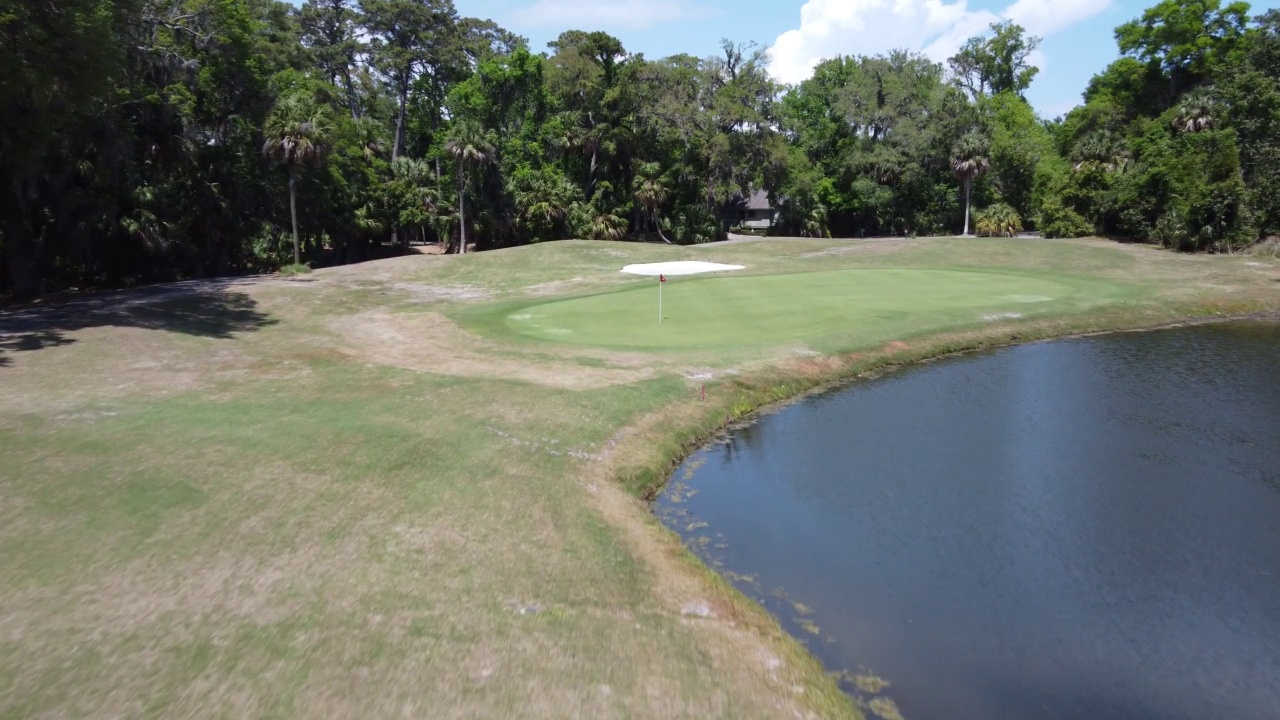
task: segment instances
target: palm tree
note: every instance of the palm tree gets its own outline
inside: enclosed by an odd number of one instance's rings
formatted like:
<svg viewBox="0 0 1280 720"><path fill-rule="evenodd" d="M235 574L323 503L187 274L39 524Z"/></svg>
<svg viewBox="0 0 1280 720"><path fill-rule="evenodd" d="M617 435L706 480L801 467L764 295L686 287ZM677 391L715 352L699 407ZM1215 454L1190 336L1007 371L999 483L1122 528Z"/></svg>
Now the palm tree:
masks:
<svg viewBox="0 0 1280 720"><path fill-rule="evenodd" d="M567 156L581 147L584 141L584 134L581 128L580 112L572 111L566 111L557 114L546 126L546 135L549 146L561 156Z"/></svg>
<svg viewBox="0 0 1280 720"><path fill-rule="evenodd" d="M660 238L668 244L672 242L663 235L658 216L658 209L664 204L668 197L669 191L663 183L663 175L660 164L655 162L643 162L638 166L635 179L634 199L647 211Z"/></svg>
<svg viewBox="0 0 1280 720"><path fill-rule="evenodd" d="M1122 171L1128 162L1128 154L1122 139L1109 130L1096 131L1084 137L1078 142L1071 155L1075 170L1079 171L1090 166L1100 167L1109 172Z"/></svg>
<svg viewBox="0 0 1280 720"><path fill-rule="evenodd" d="M611 213L603 212L593 216L590 222L588 232L591 239L602 240L621 240L625 235L625 220Z"/></svg>
<svg viewBox="0 0 1280 720"><path fill-rule="evenodd" d="M820 203L813 203L803 221L803 234L807 237L829 237L829 231L827 228L828 216L826 207Z"/></svg>
<svg viewBox="0 0 1280 720"><path fill-rule="evenodd" d="M1188 94L1179 105L1176 115L1172 123L1173 127L1181 132L1196 133L1213 128L1216 123L1214 115L1216 110L1216 104L1209 94L1201 91L1197 91Z"/></svg>
<svg viewBox="0 0 1280 720"><path fill-rule="evenodd" d="M434 176L429 162L402 155L391 162L392 181L386 185L395 204L395 227L406 230L411 238L416 233L425 242L425 230L439 200L437 189L432 184Z"/></svg>
<svg viewBox="0 0 1280 720"><path fill-rule="evenodd" d="M971 133L961 138L953 150L951 164L953 170L961 182L965 196L965 216L963 236L968 238L972 187L975 180L985 174L990 165L989 159L986 155L988 148L986 140L976 133Z"/></svg>
<svg viewBox="0 0 1280 720"><path fill-rule="evenodd" d="M435 206L431 208L428 223L440 240L443 247L446 251L451 244L454 229L460 226L460 220L455 206L442 198Z"/></svg>
<svg viewBox="0 0 1280 720"><path fill-rule="evenodd" d="M518 202L523 201L524 206L524 214L529 218L539 218L547 225L551 225L565 216L568 208L577 192L573 186L557 184L553 178L539 178L533 185L528 193L518 197ZM566 187L570 192L566 193Z"/></svg>
<svg viewBox="0 0 1280 720"><path fill-rule="evenodd" d="M366 116L353 119L352 126L356 142L365 158L366 162L371 162L376 157L386 155L386 141L382 125L377 121Z"/></svg>
<svg viewBox="0 0 1280 720"><path fill-rule="evenodd" d="M278 101L266 120L264 128L265 141L263 147L264 154L285 164L289 172L289 188L292 229L294 264L300 264L300 249L296 202L296 192L301 167L305 164L319 165L329 149L334 127L328 106L315 103L311 97L301 93L284 96Z"/></svg>
<svg viewBox="0 0 1280 720"><path fill-rule="evenodd" d="M565 218L578 193L578 189L559 174L544 170L526 174L518 174L511 184L519 218L535 241L539 239L551 239L558 223Z"/></svg>
<svg viewBox="0 0 1280 720"><path fill-rule="evenodd" d="M467 183L467 166L482 166L489 161L494 151L487 134L478 124L470 121L460 121L455 125L453 133L447 142L445 148L448 153L454 157L458 167L458 209L460 220L460 241L459 252L465 254L466 250L466 222L464 196Z"/></svg>

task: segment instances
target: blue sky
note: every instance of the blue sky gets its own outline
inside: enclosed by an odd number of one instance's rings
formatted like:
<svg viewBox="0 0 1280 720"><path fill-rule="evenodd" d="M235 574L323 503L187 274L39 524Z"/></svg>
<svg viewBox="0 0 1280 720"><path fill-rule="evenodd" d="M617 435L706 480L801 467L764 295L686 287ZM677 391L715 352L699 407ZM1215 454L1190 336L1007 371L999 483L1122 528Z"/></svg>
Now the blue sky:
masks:
<svg viewBox="0 0 1280 720"><path fill-rule="evenodd" d="M921 51L940 61L951 55L965 39L984 30L993 21L1011 18L1045 39L1034 60L1041 70L1027 97L1042 116L1056 117L1077 104L1089 78L1116 57L1113 28L1137 16L1159 0L454 0L460 15L489 18L529 39L536 52L565 29L604 30L620 38L629 51L655 58L682 52L703 56L717 53L723 36L736 41L754 41L771 50L773 74L786 83L804 79L817 59L838 54L873 54L901 47ZM1253 3L1254 14L1279 5L1280 0Z"/></svg>
<svg viewBox="0 0 1280 720"><path fill-rule="evenodd" d="M1027 96L1042 116L1056 117L1077 104L1088 79L1116 57L1113 28L1138 16L1156 0L818 0L455 0L460 14L489 18L529 38L537 51L565 29L603 29L621 38L628 49L655 58L683 51L702 56L717 52L720 38L755 42L772 49L774 74L791 83L805 76L814 59L835 54L875 53L901 46L922 51L939 60L947 58L965 38L978 33L992 21L1011 17L1045 40L1035 60L1042 70ZM1254 3L1255 13L1280 4L1280 0Z"/></svg>

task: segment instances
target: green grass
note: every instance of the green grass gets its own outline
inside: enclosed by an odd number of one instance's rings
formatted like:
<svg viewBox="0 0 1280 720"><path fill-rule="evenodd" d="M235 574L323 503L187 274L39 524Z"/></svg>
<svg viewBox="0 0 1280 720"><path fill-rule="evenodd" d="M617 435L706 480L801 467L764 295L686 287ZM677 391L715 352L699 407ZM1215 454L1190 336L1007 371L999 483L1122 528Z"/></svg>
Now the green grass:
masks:
<svg viewBox="0 0 1280 720"><path fill-rule="evenodd" d="M700 249L577 241L449 257L408 257L238 285L49 319L47 326L0 334L0 717L637 717L690 718L855 717L857 712L819 665L769 617L683 551L635 497L653 489L677 457L721 425L756 408L882 364L994 343L1280 308L1280 262L1264 257L1193 257L1095 241L942 240L862 242L770 240ZM626 263L700 258L746 265L739 276L674 279L664 291L668 320L657 327L654 283L618 273ZM712 606L715 618L690 618L681 609L692 601Z"/></svg>
<svg viewBox="0 0 1280 720"><path fill-rule="evenodd" d="M731 275L671 279L662 289L663 321L657 322L658 282L638 280L617 291L500 310L503 329L514 334L561 344L650 351L752 348L851 333L869 341L920 334L931 329L967 326L1002 318L1043 317L1122 298L1133 293L1123 286L1070 276L973 270L887 268L762 275Z"/></svg>

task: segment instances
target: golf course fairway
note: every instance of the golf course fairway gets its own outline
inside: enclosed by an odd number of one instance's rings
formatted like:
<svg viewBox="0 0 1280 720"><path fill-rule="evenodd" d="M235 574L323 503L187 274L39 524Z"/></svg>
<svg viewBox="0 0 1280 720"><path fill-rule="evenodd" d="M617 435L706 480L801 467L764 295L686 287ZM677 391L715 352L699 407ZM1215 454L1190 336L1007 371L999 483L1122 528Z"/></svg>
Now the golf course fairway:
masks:
<svg viewBox="0 0 1280 720"><path fill-rule="evenodd" d="M1060 275L1052 277L977 270L887 268L838 270L774 275L725 274L672 278L663 285L663 320L657 322L658 279L631 282L623 290L532 305L506 314L506 326L515 333L547 341L610 348L646 350L739 348L803 340L854 328L865 338L879 338L1004 319L1047 315L1090 302L1100 302L1116 297L1115 286Z"/></svg>
<svg viewBox="0 0 1280 720"><path fill-rule="evenodd" d="M657 520L646 501L681 459L726 425L812 389L949 352L1066 335L1280 311L1280 260L1263 256L1187 255L1093 239L1067 241L933 238L856 241L781 238L695 247L571 240L452 256L415 255L285 276L203 280L63 298L0 311L0 718L645 718L753 720L868 717L826 670L764 610L699 561ZM628 263L715 261L746 268L732 273L670 278L663 291L666 320L657 326L657 280L620 273Z"/></svg>

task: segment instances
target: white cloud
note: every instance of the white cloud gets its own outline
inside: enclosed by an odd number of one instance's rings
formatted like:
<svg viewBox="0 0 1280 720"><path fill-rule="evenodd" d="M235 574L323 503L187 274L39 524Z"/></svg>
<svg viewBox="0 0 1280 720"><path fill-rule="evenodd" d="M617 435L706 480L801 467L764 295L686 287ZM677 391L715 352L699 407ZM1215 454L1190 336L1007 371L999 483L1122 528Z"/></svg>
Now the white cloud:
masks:
<svg viewBox="0 0 1280 720"><path fill-rule="evenodd" d="M539 0L533 5L515 12L512 17L520 27L570 27L590 30L602 28L623 29L644 29L670 22L709 16L715 14L715 10L692 2L676 0Z"/></svg>
<svg viewBox="0 0 1280 720"><path fill-rule="evenodd" d="M1003 16L1026 28L1031 35L1048 36L1098 14L1109 8L1112 0L1017 0L1002 12Z"/></svg>
<svg viewBox="0 0 1280 720"><path fill-rule="evenodd" d="M1048 119L1055 119L1066 115L1067 113L1080 104L1079 99L1069 99L1051 103L1037 109L1041 117Z"/></svg>
<svg viewBox="0 0 1280 720"><path fill-rule="evenodd" d="M1009 19L1021 24L1033 35L1047 36L1104 11L1112 0L1016 0L998 13L980 9L970 11L965 0L947 3L943 0L808 0L801 9L800 27L781 34L770 49L771 71L777 79L787 83L797 83L808 78L821 60L839 55L872 55L902 48L922 52L935 61L942 61L954 54L967 38L984 33L991 23ZM1038 52L1033 60L1043 63L1044 55Z"/></svg>

